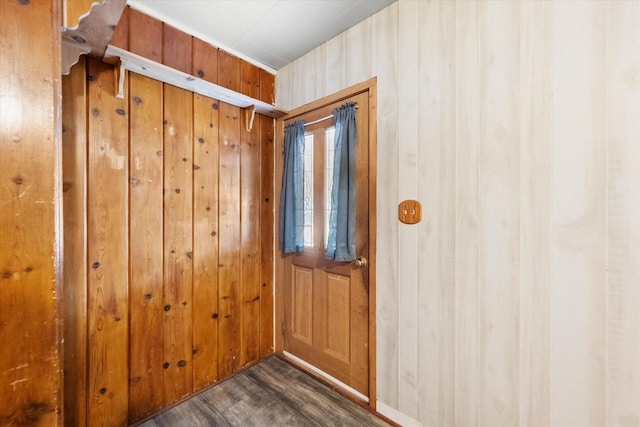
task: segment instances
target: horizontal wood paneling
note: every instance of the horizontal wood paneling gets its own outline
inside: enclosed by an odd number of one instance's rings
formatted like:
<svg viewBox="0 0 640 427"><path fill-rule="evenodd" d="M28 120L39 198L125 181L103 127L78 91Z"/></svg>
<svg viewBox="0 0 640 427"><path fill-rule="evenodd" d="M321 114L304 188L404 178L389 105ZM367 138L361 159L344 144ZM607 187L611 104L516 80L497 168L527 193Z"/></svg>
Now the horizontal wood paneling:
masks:
<svg viewBox="0 0 640 427"><path fill-rule="evenodd" d="M640 102L639 68L640 16L638 2L417 2L401 0L278 71L277 105L289 110L376 75L378 85L378 211L377 322L378 398L383 406L424 425L491 426L591 425L640 426L637 336L640 332L638 318L637 269L629 264L640 245L637 205L631 195L640 161L632 143L640 137L636 117ZM394 214L398 201L415 197L425 205L425 219L415 227L399 225Z"/></svg>

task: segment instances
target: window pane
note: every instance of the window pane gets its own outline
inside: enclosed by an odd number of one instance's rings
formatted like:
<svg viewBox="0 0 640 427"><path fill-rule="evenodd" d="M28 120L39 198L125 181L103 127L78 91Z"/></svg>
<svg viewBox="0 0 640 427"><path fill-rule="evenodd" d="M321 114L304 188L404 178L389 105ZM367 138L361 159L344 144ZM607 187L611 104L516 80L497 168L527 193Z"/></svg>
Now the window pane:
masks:
<svg viewBox="0 0 640 427"><path fill-rule="evenodd" d="M333 180L334 158L334 147L335 129L333 126L325 129L325 191L324 222L324 242L325 248L328 240L329 228L329 223L331 207L331 197Z"/></svg>
<svg viewBox="0 0 640 427"><path fill-rule="evenodd" d="M306 133L305 136L304 172L304 246L314 246L313 235L313 213L314 191L313 178L314 174L313 153L314 140L312 133Z"/></svg>

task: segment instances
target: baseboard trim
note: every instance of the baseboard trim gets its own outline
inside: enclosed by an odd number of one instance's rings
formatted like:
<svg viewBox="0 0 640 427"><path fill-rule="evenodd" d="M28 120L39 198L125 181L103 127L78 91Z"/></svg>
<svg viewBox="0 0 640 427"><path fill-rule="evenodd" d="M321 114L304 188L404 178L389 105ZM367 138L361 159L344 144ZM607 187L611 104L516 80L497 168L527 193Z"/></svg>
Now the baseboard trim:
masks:
<svg viewBox="0 0 640 427"><path fill-rule="evenodd" d="M388 418L394 422L404 427L423 427L423 425L416 420L385 404L379 400L376 400L376 411Z"/></svg>
<svg viewBox="0 0 640 427"><path fill-rule="evenodd" d="M331 383L337 386L360 399L365 402L370 402L368 397L349 386L332 376L314 366L294 355L283 350L283 356L288 359L295 363L303 366L309 370L320 376Z"/></svg>

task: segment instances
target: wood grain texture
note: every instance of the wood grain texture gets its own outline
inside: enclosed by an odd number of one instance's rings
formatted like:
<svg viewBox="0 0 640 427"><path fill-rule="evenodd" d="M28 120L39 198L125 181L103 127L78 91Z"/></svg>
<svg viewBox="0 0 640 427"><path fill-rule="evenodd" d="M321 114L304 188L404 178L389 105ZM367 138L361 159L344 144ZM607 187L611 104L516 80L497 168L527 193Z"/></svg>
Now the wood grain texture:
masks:
<svg viewBox="0 0 640 427"><path fill-rule="evenodd" d="M162 64L166 65L174 69L188 73L192 73L192 36L166 24L164 24L162 41L163 45L163 53Z"/></svg>
<svg viewBox="0 0 640 427"><path fill-rule="evenodd" d="M127 421L128 396L128 245L126 232L127 226L128 171L127 92L125 88L125 101L104 94L111 93L114 87L114 75L112 67L95 59L88 59L89 84L87 89L89 114L88 127L88 152L87 239L88 243L87 258L89 266L88 279L88 365L89 369L88 386L88 415L89 425L125 425Z"/></svg>
<svg viewBox="0 0 640 427"><path fill-rule="evenodd" d="M259 342L260 322L255 320L260 318L260 260L260 183L261 179L260 156L260 121L255 119L252 131L248 131L244 125L240 125L240 198L241 202L240 211L240 261L241 269L239 303L241 324L240 329L241 342L239 359L240 367L258 360L260 354L259 349ZM258 79L257 67L251 75ZM243 73L243 86L247 76Z"/></svg>
<svg viewBox="0 0 640 427"><path fill-rule="evenodd" d="M218 49L203 41L194 37L192 40L192 69L191 74L212 83L217 84L218 82Z"/></svg>
<svg viewBox="0 0 640 427"><path fill-rule="evenodd" d="M479 297L479 407L478 422L479 426L513 425L518 423L519 389L518 365L519 345L519 148L518 140L519 134L519 101L516 89L519 79L519 46L517 36L519 9L518 4L510 3L510 7L493 3L482 3L479 12L479 90L480 106L479 133L480 141L478 153L479 173L479 212L482 225L479 237L479 256L482 261L479 266L478 277L481 291ZM501 366L498 371L493 366Z"/></svg>
<svg viewBox="0 0 640 427"><path fill-rule="evenodd" d="M131 8L127 6L123 11L119 21L115 29L110 42L108 43L122 49L129 50L129 35L130 31L129 24L129 19Z"/></svg>
<svg viewBox="0 0 640 427"><path fill-rule="evenodd" d="M376 281L387 285L376 287L378 309L375 316L378 340L375 348L377 361L376 380L381 384L376 390L379 400L394 405L398 405L398 387L400 381L398 367L398 354L399 308L398 301L400 290L400 284L397 279L398 261L398 241L397 204L386 201L399 201L398 190L398 175L390 164L399 164L399 147L397 123L399 119L398 78L398 68L386 66L387 62L398 63L398 44L399 7L396 2L382 14L378 14L373 17L373 45L377 53L372 59L372 72L376 72L379 83L377 87L377 135L378 144L377 160L380 164L377 170L376 179L380 183L377 188L377 196L381 202L376 206L377 222L377 244L376 259L382 264L376 267Z"/></svg>
<svg viewBox="0 0 640 427"><path fill-rule="evenodd" d="M86 281L87 273L86 234L86 192L87 166L86 149L87 145L86 70L85 58L81 58L69 75L62 78L63 174L64 242L64 256L65 262L63 288L65 313L64 318L64 396L64 412L66 425L86 426L87 384L87 294Z"/></svg>
<svg viewBox="0 0 640 427"><path fill-rule="evenodd" d="M455 139L455 103L447 101L454 97L455 29L455 2L425 2L419 4L417 18L426 28L418 34L418 48L426 54L418 56L418 77L419 117L418 132L417 165L420 177L417 191L418 199L423 201L424 212L430 212L429 218L425 222L427 239L418 239L418 253L439 253L439 257L429 257L418 264L418 325L422 339L418 341L418 350L417 377L419 407L417 419L423 420L426 425L445 426L454 424L455 414L454 396L455 390L455 330L451 327L455 319L455 216L449 214L455 210L455 147L451 142Z"/></svg>
<svg viewBox="0 0 640 427"><path fill-rule="evenodd" d="M260 89L259 99L270 104L275 104L275 75L272 74L262 69L259 69Z"/></svg>
<svg viewBox="0 0 640 427"><path fill-rule="evenodd" d="M129 16L129 48L131 52L147 58L159 63L163 63L163 23L135 9L131 9Z"/></svg>
<svg viewBox="0 0 640 427"><path fill-rule="evenodd" d="M58 302L62 299L62 162L60 56L61 3L56 1L41 1L37 3L2 1L0 6L0 54L2 61L0 68L0 191L0 241L0 397L0 425L63 426L62 411L63 363L62 350L61 309Z"/></svg>
<svg viewBox="0 0 640 427"><path fill-rule="evenodd" d="M553 254L552 333L552 421L553 425L574 424L586 426L601 426L606 424L605 359L606 295L606 233L606 127L601 119L606 116L606 39L601 36L606 28L607 4L601 3L563 2L556 4L554 18L555 47L554 51L553 148L552 250ZM574 72L576 65L584 71L578 74Z"/></svg>
<svg viewBox="0 0 640 427"><path fill-rule="evenodd" d="M260 355L263 357L274 352L274 264L275 226L274 209L275 205L274 182L275 178L274 169L275 143L274 145L275 121L270 117L259 115L260 147L261 162L260 166L261 174L260 209L260 232L261 236L260 243L260 265L261 269L260 300Z"/></svg>
<svg viewBox="0 0 640 427"><path fill-rule="evenodd" d="M403 143L398 146L398 164L396 168L404 172L399 177L396 203L406 199L415 199L418 187L418 172L416 160L418 152L418 2L401 2L399 6L399 26L404 30L399 36L399 80L398 87L399 109L399 120L398 137ZM400 377L417 378L418 342L418 308L416 303L418 299L418 236L414 227L400 223L398 232L399 240L403 243L404 253L391 255L398 259L398 281L402 286L402 291L399 295L398 303L401 308L398 315L398 351L405 356L398 359L398 372ZM401 411L415 419L418 415L418 406L417 381L401 381L398 388L398 404Z"/></svg>
<svg viewBox="0 0 640 427"><path fill-rule="evenodd" d="M629 192L635 182L638 157L632 142L639 138L635 117L639 105L637 75L640 19L636 2L456 2L454 6L444 3L399 1L363 22L278 71L277 96L280 107L295 111L314 91L320 97L347 87L350 74L369 64L378 81L378 200L378 261L377 356L378 401L412 422L428 425L476 426L481 425L638 425L638 336L636 270L630 263L638 246L636 205ZM394 215L397 202L417 189L427 215L411 234L403 234ZM454 357L454 372L438 366ZM415 311L418 317L417 332L410 323ZM456 284L445 288L447 277ZM360 38L371 30L371 40ZM448 144L437 143L444 134ZM450 238L456 243L452 256Z"/></svg>
<svg viewBox="0 0 640 427"><path fill-rule="evenodd" d="M194 390L198 390L218 380L218 326L219 320L218 297L218 191L219 103L212 99L194 94L194 102L193 121L194 125L193 158L193 195L194 199L193 212L193 258L194 272L193 295L193 380Z"/></svg>
<svg viewBox="0 0 640 427"><path fill-rule="evenodd" d="M520 25L520 109L519 113L520 133L520 339L520 425L531 427L549 425L551 420L550 353L550 329L552 277L552 252L551 248L552 228L551 208L552 204L552 176L551 165L553 137L552 132L552 77L548 71L552 63L553 42L551 28L553 21L553 3L538 4L529 2L521 4Z"/></svg>
<svg viewBox="0 0 640 427"><path fill-rule="evenodd" d="M129 273L130 281L129 314L130 318L129 347L130 360L129 369L129 421L134 421L158 410L163 406L163 326L163 229L163 130L162 126L163 108L163 86L161 82L130 73L129 78L130 107L129 180Z"/></svg>
<svg viewBox="0 0 640 427"><path fill-rule="evenodd" d="M163 345L164 349L163 371L164 389L164 406L191 394L193 388L192 361L193 249L193 180L193 94L170 85L164 84L164 147L163 151L164 165L164 313L163 321L164 327Z"/></svg>
<svg viewBox="0 0 640 427"><path fill-rule="evenodd" d="M64 0L64 26L68 27L72 27L77 26L80 18L90 12L92 5L97 2L94 0Z"/></svg>
<svg viewBox="0 0 640 427"><path fill-rule="evenodd" d="M241 260L240 256L241 232L240 216L241 212L240 173L240 140L241 112L239 108L220 102L219 126L219 258L218 273L219 295L218 369L220 377L225 377L237 370L239 366L241 315L240 302Z"/></svg>
<svg viewBox="0 0 640 427"><path fill-rule="evenodd" d="M240 93L244 94L253 98L260 99L260 69L254 65L241 59L239 60L240 66Z"/></svg>
<svg viewBox="0 0 640 427"><path fill-rule="evenodd" d="M240 68L240 59L222 50L218 50L218 84L229 89L239 92L241 87Z"/></svg>
<svg viewBox="0 0 640 427"><path fill-rule="evenodd" d="M479 239L479 217L478 168L479 122L477 113L479 109L478 78L478 44L477 3L456 3L456 9L456 141L456 261L455 314L456 342L455 425L466 426L477 426L478 406L478 382L479 378L478 357L478 334L477 325L478 309L477 300L479 295L478 274L480 260L478 255Z"/></svg>
<svg viewBox="0 0 640 427"><path fill-rule="evenodd" d="M640 67L640 4L636 2L614 2L609 5L607 28L607 95L608 105L607 136L608 145L607 232L607 379L606 383L607 399L607 426L640 426L640 330L640 286L640 266L637 261L640 254L640 202L637 191L640 181L640 168L637 163L640 158L640 146L637 142L640 131L640 82L638 78Z"/></svg>
<svg viewBox="0 0 640 427"><path fill-rule="evenodd" d="M371 19L366 19L361 25L355 26L347 30L344 35L345 65L344 63L345 73L345 86L351 86L366 80L372 76L371 67L373 56L372 31L373 27L373 23Z"/></svg>

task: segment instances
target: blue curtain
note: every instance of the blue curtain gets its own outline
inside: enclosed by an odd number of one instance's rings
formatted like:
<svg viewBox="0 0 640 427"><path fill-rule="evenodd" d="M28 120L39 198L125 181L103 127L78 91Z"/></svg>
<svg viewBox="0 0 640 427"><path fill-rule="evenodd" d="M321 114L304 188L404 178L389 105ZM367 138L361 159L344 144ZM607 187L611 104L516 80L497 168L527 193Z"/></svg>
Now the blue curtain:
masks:
<svg viewBox="0 0 640 427"><path fill-rule="evenodd" d="M326 258L338 261L351 261L356 259L356 151L357 142L356 113L356 103L349 102L334 110L335 139L334 144L334 164L328 239L326 254Z"/></svg>
<svg viewBox="0 0 640 427"><path fill-rule="evenodd" d="M285 126L284 157L283 178L280 205L280 248L286 253L302 252L304 248L304 165L303 159L304 153L304 121L297 121Z"/></svg>

